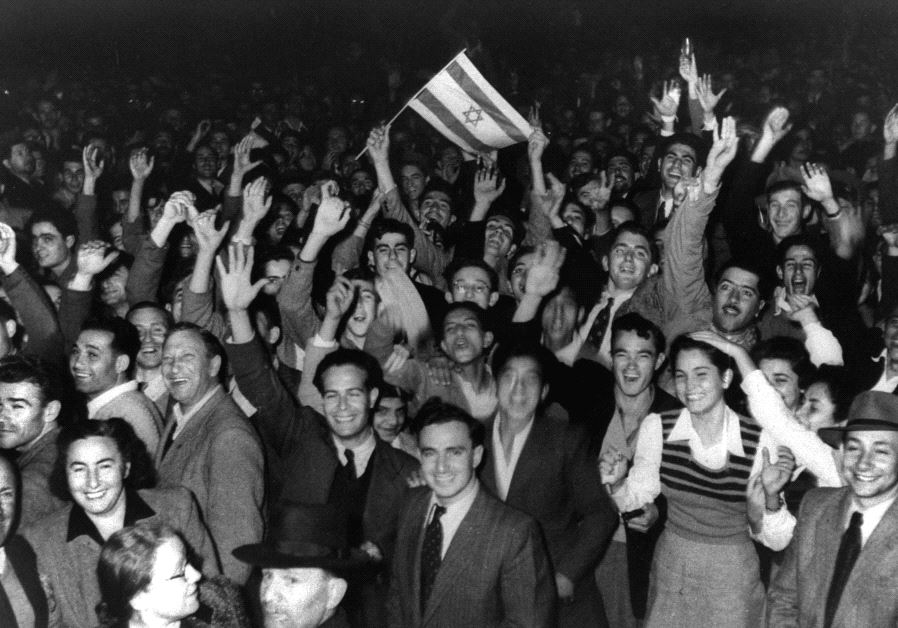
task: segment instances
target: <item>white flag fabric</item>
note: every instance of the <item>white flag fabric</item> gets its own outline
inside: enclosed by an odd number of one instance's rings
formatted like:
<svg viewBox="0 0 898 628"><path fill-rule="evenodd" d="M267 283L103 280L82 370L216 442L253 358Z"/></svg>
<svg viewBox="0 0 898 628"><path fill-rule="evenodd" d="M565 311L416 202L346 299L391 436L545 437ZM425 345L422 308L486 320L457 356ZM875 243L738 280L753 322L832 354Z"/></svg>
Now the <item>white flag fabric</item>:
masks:
<svg viewBox="0 0 898 628"><path fill-rule="evenodd" d="M530 125L484 78L463 51L458 55L423 88L408 104L443 135L468 153L486 153L521 142L526 142L532 130Z"/></svg>

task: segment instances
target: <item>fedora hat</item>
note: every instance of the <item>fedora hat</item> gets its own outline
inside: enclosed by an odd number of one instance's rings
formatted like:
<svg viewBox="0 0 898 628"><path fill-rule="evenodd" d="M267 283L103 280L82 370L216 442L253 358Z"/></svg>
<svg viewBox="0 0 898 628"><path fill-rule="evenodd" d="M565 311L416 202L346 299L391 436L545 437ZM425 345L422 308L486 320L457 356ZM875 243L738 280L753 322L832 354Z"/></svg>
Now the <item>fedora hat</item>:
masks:
<svg viewBox="0 0 898 628"><path fill-rule="evenodd" d="M233 550L233 555L239 560L252 565L265 568L318 568L341 571L350 570L375 563L364 551L349 547L346 519L335 506L328 504L305 504L285 501L272 523L268 541L239 547Z"/></svg>
<svg viewBox="0 0 898 628"><path fill-rule="evenodd" d="M818 429L818 435L831 446L838 447L846 433L854 431L898 431L898 396L888 393L876 391L866 391L856 396L850 408L844 425Z"/></svg>

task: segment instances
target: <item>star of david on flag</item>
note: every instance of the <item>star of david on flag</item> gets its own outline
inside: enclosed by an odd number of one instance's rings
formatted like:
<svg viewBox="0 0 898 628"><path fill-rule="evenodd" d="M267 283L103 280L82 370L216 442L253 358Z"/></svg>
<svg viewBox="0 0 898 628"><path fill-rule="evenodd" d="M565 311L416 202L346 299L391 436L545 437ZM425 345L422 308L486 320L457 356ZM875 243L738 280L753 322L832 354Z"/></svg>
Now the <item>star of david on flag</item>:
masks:
<svg viewBox="0 0 898 628"><path fill-rule="evenodd" d="M486 153L521 142L526 142L532 130L530 125L484 78L463 51L427 83L408 105L447 138L466 152L471 154Z"/></svg>

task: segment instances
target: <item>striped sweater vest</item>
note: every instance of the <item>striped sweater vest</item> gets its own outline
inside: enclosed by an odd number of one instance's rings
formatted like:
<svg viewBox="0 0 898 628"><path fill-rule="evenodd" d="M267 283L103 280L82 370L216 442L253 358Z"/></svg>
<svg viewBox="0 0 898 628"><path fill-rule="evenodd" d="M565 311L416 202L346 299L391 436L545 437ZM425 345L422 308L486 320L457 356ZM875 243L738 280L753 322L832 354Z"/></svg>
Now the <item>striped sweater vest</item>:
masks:
<svg viewBox="0 0 898 628"><path fill-rule="evenodd" d="M667 441L668 437L680 415L681 409L660 413L664 440L660 473L663 492L668 502L668 526L679 535L690 539L718 544L740 543L748 540L745 492L762 429L749 419L738 415L744 456L737 456L729 452L725 466L718 470L711 470L697 463L693 458L688 441Z"/></svg>

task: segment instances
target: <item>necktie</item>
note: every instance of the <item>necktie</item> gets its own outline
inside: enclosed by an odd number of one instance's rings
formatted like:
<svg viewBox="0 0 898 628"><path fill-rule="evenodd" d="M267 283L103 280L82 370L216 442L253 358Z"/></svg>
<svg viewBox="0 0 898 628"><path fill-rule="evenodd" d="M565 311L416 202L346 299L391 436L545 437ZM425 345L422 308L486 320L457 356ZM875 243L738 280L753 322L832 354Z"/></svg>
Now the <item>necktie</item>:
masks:
<svg viewBox="0 0 898 628"><path fill-rule="evenodd" d="M164 442L162 451L162 455L163 459L166 456L172 445L174 440L174 434L178 426L174 426L169 432Z"/></svg>
<svg viewBox="0 0 898 628"><path fill-rule="evenodd" d="M344 450L344 455L346 458L346 463L344 466L344 468L347 479L353 480L353 481L357 479L357 475L354 460L354 454L352 450L348 448Z"/></svg>
<svg viewBox="0 0 898 628"><path fill-rule="evenodd" d="M849 577L854 564L861 551L861 527L863 520L861 512L853 512L849 526L843 534L838 551L833 575L826 601L824 627L829 628L832 624L845 585Z"/></svg>
<svg viewBox="0 0 898 628"><path fill-rule="evenodd" d="M443 532L440 518L446 512L446 508L437 504L434 509L432 518L425 531L421 554L421 597L420 602L422 615L432 591L436 576L440 567L443 537Z"/></svg>
<svg viewBox="0 0 898 628"><path fill-rule="evenodd" d="M607 329L614 303L614 298L609 297L605 306L600 310L588 335L588 340L598 348L600 348Z"/></svg>

